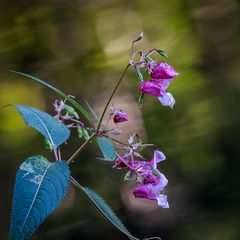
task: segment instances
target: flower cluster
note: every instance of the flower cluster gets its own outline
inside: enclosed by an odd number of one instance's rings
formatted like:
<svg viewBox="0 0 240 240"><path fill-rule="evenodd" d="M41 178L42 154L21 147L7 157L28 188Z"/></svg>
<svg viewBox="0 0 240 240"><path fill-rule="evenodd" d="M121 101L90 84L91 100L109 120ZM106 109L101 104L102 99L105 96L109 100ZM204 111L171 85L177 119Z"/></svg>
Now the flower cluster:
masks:
<svg viewBox="0 0 240 240"><path fill-rule="evenodd" d="M133 41L132 48L130 53L129 64L133 66L137 75L137 76L140 81L139 89L142 94L138 101L140 106L143 99L144 94L147 94L158 97L159 101L161 102L163 106L168 106L173 108L175 101L171 93L167 92L166 91L170 83L173 79L180 74L174 70L174 68L165 62L161 62L157 65L157 61L152 59L150 56L154 53L158 53L163 57L168 57L164 50L153 49L149 51L146 55L142 50L133 51L134 43L142 39L142 35L140 35L139 38ZM140 69L142 69L150 75L151 79L145 81ZM136 61L135 59L137 55L141 58Z"/></svg>
<svg viewBox="0 0 240 240"><path fill-rule="evenodd" d="M133 193L136 198L144 198L156 201L158 205L164 208L169 208L169 205L167 201L167 196L161 193L166 185L167 185L168 181L164 175L157 169L157 164L162 161L166 159L165 155L160 151L154 148L154 155L152 160L146 161L142 155L137 151L138 148L142 148L148 146L153 146L150 144L143 144L140 142L133 144L133 137L130 137L129 141L131 144L125 148L128 151L123 155L118 155L118 157L115 161L114 168L121 169L125 169L128 171L124 179L128 180L130 176L135 178L137 185L134 190ZM139 158L142 160L135 160Z"/></svg>

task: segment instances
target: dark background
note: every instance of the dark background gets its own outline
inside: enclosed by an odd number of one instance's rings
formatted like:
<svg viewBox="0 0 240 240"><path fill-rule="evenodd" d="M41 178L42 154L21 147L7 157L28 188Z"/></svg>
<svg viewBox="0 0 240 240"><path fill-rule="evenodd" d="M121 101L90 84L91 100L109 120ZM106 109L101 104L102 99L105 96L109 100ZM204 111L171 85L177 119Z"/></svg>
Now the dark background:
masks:
<svg viewBox="0 0 240 240"><path fill-rule="evenodd" d="M144 140L155 144L167 155L167 160L158 166L170 181L166 191L171 209L160 209L154 202L132 198L131 191L134 183L123 183L123 172L112 169L112 164L96 160L100 153L94 143L87 148L72 166L72 174L84 185L89 186L104 198L133 234L142 239L146 236L159 236L164 240L238 240L240 233L239 155L240 85L240 54L239 2L231 0L210 1L170 0L148 0L130 1L92 0L88 1L74 0L11 1L1 0L0 5L0 106L13 103L30 105L53 113L52 103L57 97L53 92L32 81L10 73L9 69L19 70L39 77L76 97L83 105L86 98L100 113L113 87L127 63L131 41L139 32L144 31L144 40L137 46L147 50L154 47L166 50L169 56L168 62L180 73L179 77L171 83L170 90L176 99L174 110L162 107L155 97L147 96L142 109L137 108L138 88L137 82L133 69L128 72L121 87L113 101L115 105L129 112L130 122L122 124L125 134L122 139L135 131L141 132ZM44 149L41 136L31 128L26 127L14 108L0 109L0 239L7 239L11 212L12 191L16 172L19 166L27 157L37 154L42 154L52 160L53 156ZM44 222L33 236L33 240L102 239L126 239L126 237L105 220L82 193L70 186L68 194L59 208ZM74 134L68 145L63 147L63 156L66 160L81 143Z"/></svg>

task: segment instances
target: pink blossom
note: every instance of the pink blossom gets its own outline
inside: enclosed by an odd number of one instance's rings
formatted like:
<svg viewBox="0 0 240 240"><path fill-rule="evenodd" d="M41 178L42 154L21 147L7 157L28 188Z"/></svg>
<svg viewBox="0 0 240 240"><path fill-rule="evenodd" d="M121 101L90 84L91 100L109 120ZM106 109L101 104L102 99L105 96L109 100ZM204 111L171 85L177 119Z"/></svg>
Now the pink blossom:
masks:
<svg viewBox="0 0 240 240"><path fill-rule="evenodd" d="M121 110L119 110L114 116L113 121L114 119L114 123L119 123L123 122L128 121L128 117L127 113Z"/></svg>
<svg viewBox="0 0 240 240"><path fill-rule="evenodd" d="M160 190L158 187L158 185L154 185L150 183L151 184L145 184L136 186L133 192L134 196L137 198L143 198L156 201L160 207L161 206L163 208L169 208L169 205L167 201L167 196L162 194L160 194Z"/></svg>
<svg viewBox="0 0 240 240"><path fill-rule="evenodd" d="M140 91L141 91L145 94L147 94L158 97L159 95L160 97L163 93L163 90L161 85L158 81L152 80L148 80L143 82L142 82L139 87Z"/></svg>
<svg viewBox="0 0 240 240"><path fill-rule="evenodd" d="M164 106L168 106L172 108L173 108L174 104L175 104L175 100L172 95L171 93L167 92L166 91L172 79L164 79L162 80L148 80L141 83L139 87L140 91L142 91L142 93L147 94L158 97L158 99L162 104Z"/></svg>
<svg viewBox="0 0 240 240"><path fill-rule="evenodd" d="M157 65L157 66L153 68L150 74L153 79L171 79L176 77L180 74L176 72L173 67L168 64L164 62L161 63Z"/></svg>
<svg viewBox="0 0 240 240"><path fill-rule="evenodd" d="M156 195L152 193L151 188L150 190L149 184L146 184L142 185L136 186L133 192L134 196L137 198L145 198L151 200L157 200Z"/></svg>

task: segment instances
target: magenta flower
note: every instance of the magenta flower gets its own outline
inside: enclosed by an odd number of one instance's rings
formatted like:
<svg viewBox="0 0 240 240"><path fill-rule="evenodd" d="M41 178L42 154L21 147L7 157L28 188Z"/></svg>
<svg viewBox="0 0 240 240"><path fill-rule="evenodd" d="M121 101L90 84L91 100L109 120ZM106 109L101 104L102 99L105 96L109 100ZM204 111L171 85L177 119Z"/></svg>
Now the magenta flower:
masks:
<svg viewBox="0 0 240 240"><path fill-rule="evenodd" d="M140 91L141 91L145 94L147 94L158 97L162 95L164 90L163 89L160 82L155 80L148 80L143 82L142 82L139 87Z"/></svg>
<svg viewBox="0 0 240 240"><path fill-rule="evenodd" d="M127 113L121 110L117 111L119 112L116 112L113 119L114 123L119 123L123 122L128 121L128 117Z"/></svg>
<svg viewBox="0 0 240 240"><path fill-rule="evenodd" d="M163 106L170 106L172 109L175 103L175 99L173 97L171 93L166 92L166 90L168 87L172 79L167 79L169 80L148 80L141 83L139 87L140 91L142 91L142 93L147 94L158 97L159 101L161 102Z"/></svg>
<svg viewBox="0 0 240 240"><path fill-rule="evenodd" d="M159 64L153 68L150 74L153 79L172 79L178 76L180 74L176 72L173 67L166 63L163 62Z"/></svg>
<svg viewBox="0 0 240 240"><path fill-rule="evenodd" d="M161 190L158 185L154 185L150 183L151 184L145 184L137 186L135 188L133 192L134 196L137 198L143 198L151 200L157 201L158 205L162 207L163 208L169 208L169 205L167 201L167 197L166 195L160 194Z"/></svg>
<svg viewBox="0 0 240 240"><path fill-rule="evenodd" d="M133 192L134 196L137 198L145 198L151 200L157 200L156 195L152 193L152 192L148 184L146 184L142 185L136 186Z"/></svg>

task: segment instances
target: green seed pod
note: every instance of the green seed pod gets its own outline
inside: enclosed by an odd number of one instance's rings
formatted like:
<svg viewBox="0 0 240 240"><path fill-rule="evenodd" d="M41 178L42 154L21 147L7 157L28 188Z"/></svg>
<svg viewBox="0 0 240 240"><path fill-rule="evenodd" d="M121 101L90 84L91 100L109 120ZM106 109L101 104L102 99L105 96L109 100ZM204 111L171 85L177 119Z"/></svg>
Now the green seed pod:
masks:
<svg viewBox="0 0 240 240"><path fill-rule="evenodd" d="M76 117L74 118L79 119L79 115L78 114L73 107L70 106L66 104L64 104L64 110L71 116Z"/></svg>
<svg viewBox="0 0 240 240"><path fill-rule="evenodd" d="M50 141L46 138L44 138L44 145L45 149L49 150L51 153L53 149L53 147Z"/></svg>

